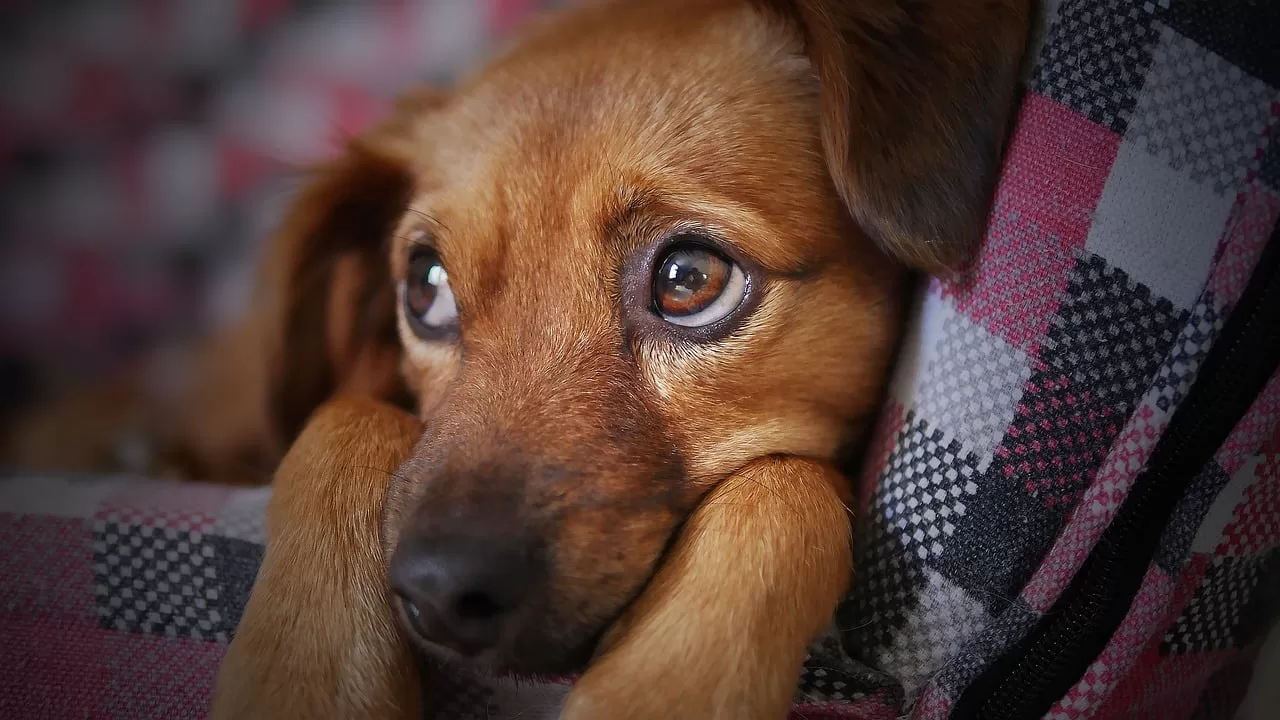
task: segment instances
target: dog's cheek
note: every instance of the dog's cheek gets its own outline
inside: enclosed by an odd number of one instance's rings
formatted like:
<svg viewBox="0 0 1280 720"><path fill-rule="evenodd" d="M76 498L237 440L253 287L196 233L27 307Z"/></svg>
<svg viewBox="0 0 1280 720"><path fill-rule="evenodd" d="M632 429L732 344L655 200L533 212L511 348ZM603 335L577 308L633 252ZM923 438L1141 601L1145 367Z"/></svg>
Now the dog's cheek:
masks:
<svg viewBox="0 0 1280 720"><path fill-rule="evenodd" d="M547 624L550 629L561 633L569 645L590 641L602 631L640 591L651 577L678 522L678 512L665 506L640 509L619 507L586 509L564 517L557 528L552 553L552 576L546 592L551 617L559 618L559 622Z"/></svg>
<svg viewBox="0 0 1280 720"><path fill-rule="evenodd" d="M408 327L402 315L397 316L397 326L401 348L400 373L416 402L416 411L419 418L425 420L435 414L457 376L460 364L460 351L457 345L449 343L425 343L416 338Z"/></svg>
<svg viewBox="0 0 1280 720"><path fill-rule="evenodd" d="M812 282L778 289L757 311L757 315L737 336L705 347L693 347L678 353L655 345L644 356L644 371L660 396L656 404L672 437L678 438L689 476L697 482L712 483L756 458L776 453L832 460L853 427L861 426L878 402L896 344L899 307L892 282L875 289L860 281L863 274L852 268Z"/></svg>

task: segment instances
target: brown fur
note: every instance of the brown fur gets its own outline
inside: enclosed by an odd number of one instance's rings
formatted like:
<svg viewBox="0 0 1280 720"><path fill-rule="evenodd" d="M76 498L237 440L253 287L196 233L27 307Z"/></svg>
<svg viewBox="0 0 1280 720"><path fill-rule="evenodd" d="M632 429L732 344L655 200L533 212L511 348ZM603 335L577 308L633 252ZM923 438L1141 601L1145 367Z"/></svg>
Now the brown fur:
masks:
<svg viewBox="0 0 1280 720"><path fill-rule="evenodd" d="M214 699L213 717L242 719L335 718L421 718L415 658L389 610L389 595L383 575L383 552L378 537L380 509L393 468L404 458L421 428L411 415L363 397L347 396L332 400L318 412L290 450L277 471L267 517L267 547L259 574L236 636L224 660Z"/></svg>
<svg viewBox="0 0 1280 720"><path fill-rule="evenodd" d="M848 510L835 490L843 483L835 469L805 459L774 457L754 461L719 484L689 518L688 527L643 595L611 629L600 655L574 687L561 718L729 718L749 720L785 717L794 697L797 673L810 640L830 622L833 607L845 591L852 566ZM747 577L757 589L726 602L723 594L707 591L711 588L740 588Z"/></svg>
<svg viewBox="0 0 1280 720"><path fill-rule="evenodd" d="M764 5L799 22L822 88L822 144L839 193L862 228L882 246L915 267L936 274L950 274L966 262L985 223L1010 116L1022 54L1030 25L1028 0L981 0L969 2L933 2L902 0L860 0L856 2L826 2L822 0L758 0Z"/></svg>
<svg viewBox="0 0 1280 720"><path fill-rule="evenodd" d="M629 706L633 717L778 717L785 713L806 644L829 618L849 575L849 526L842 503L852 491L833 463L869 424L897 343L910 269L949 272L962 264L981 235L1028 21L1027 3L1014 0L794 0L610 0L551 15L452 92L410 94L384 123L356 140L301 193L284 225L267 276L264 410L272 436L285 443L306 426L278 474L267 557L244 622L220 675L215 717L310 717L320 713L405 718L416 709L417 687L382 574L385 559L404 537L461 528L507 534L538 548L549 572L477 664L515 671L566 672L588 667L565 712L570 717L614 716ZM739 321L721 337L678 332L655 315L645 299L662 239L691 228L720 242L753 279ZM430 242L447 267L463 326L458 343L419 340L399 313L395 294L414 242ZM339 402L314 410L342 391L413 405L424 424L420 431L386 407Z"/></svg>

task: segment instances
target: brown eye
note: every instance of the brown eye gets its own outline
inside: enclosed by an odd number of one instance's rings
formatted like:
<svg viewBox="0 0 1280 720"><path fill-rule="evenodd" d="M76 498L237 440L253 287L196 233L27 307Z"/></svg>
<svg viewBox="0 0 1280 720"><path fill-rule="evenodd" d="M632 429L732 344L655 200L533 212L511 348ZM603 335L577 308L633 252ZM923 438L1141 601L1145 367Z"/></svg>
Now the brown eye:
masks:
<svg viewBox="0 0 1280 720"><path fill-rule="evenodd" d="M655 309L668 322L687 327L697 327L713 323L725 317L739 305L745 294L746 287L744 274L738 266L710 248L697 244L686 244L669 251L658 264L655 272L653 293Z"/></svg>
<svg viewBox="0 0 1280 720"><path fill-rule="evenodd" d="M436 252L425 248L415 248L411 253L402 292L405 315L414 332L425 339L435 339L445 336L453 330L457 322L457 309L448 280L448 275Z"/></svg>

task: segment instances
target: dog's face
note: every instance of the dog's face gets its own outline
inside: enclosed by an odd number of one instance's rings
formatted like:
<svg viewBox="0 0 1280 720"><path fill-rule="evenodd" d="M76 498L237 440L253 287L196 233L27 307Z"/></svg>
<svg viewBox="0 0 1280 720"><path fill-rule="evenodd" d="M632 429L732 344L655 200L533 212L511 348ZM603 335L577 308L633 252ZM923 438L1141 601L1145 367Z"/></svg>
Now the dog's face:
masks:
<svg viewBox="0 0 1280 720"><path fill-rule="evenodd" d="M848 129L859 114L822 105L848 78L823 67L849 40L823 38L825 10L807 2L775 8L741 1L606 3L553 18L451 94L410 97L387 123L362 140L300 202L286 233L285 285L329 289L322 314L291 297L282 334L285 354L305 352L302 338L321 329L329 362L320 370L280 379L279 407L338 388L385 389L388 363L398 357L401 376L427 426L412 458L397 470L384 527L408 625L430 647L446 647L485 665L520 672L567 672L583 666L601 633L644 586L687 513L712 486L752 459L777 453L829 460L869 422L896 343L907 264L936 271L953 263L973 241L975 208L948 208L947 182L977 197L989 192L994 158L966 175L941 166L918 178L898 167L930 160L890 156L891 171L846 160L885 155L912 137L905 129ZM895 173L941 189L921 201L874 186L903 182ZM1009 86L1016 63L1003 49L978 64ZM1008 102L1006 91L979 121L999 135ZM965 153L925 146L903 149L952 164ZM912 231L941 223L954 226L920 243ZM920 22L873 12L875 22ZM849 138L877 140L877 147L849 147ZM314 263L318 250L343 261Z"/></svg>

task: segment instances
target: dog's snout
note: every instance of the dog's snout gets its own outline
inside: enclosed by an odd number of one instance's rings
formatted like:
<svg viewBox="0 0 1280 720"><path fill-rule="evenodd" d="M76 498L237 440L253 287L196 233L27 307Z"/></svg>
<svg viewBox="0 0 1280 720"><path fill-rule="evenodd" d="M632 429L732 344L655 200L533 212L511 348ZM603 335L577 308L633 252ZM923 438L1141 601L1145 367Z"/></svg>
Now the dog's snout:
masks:
<svg viewBox="0 0 1280 720"><path fill-rule="evenodd" d="M543 574L538 554L528 544L515 538L463 535L436 536L405 537L394 554L390 569L391 586L403 603L411 629L426 641L452 649L465 655L476 655L500 642L504 629Z"/></svg>

